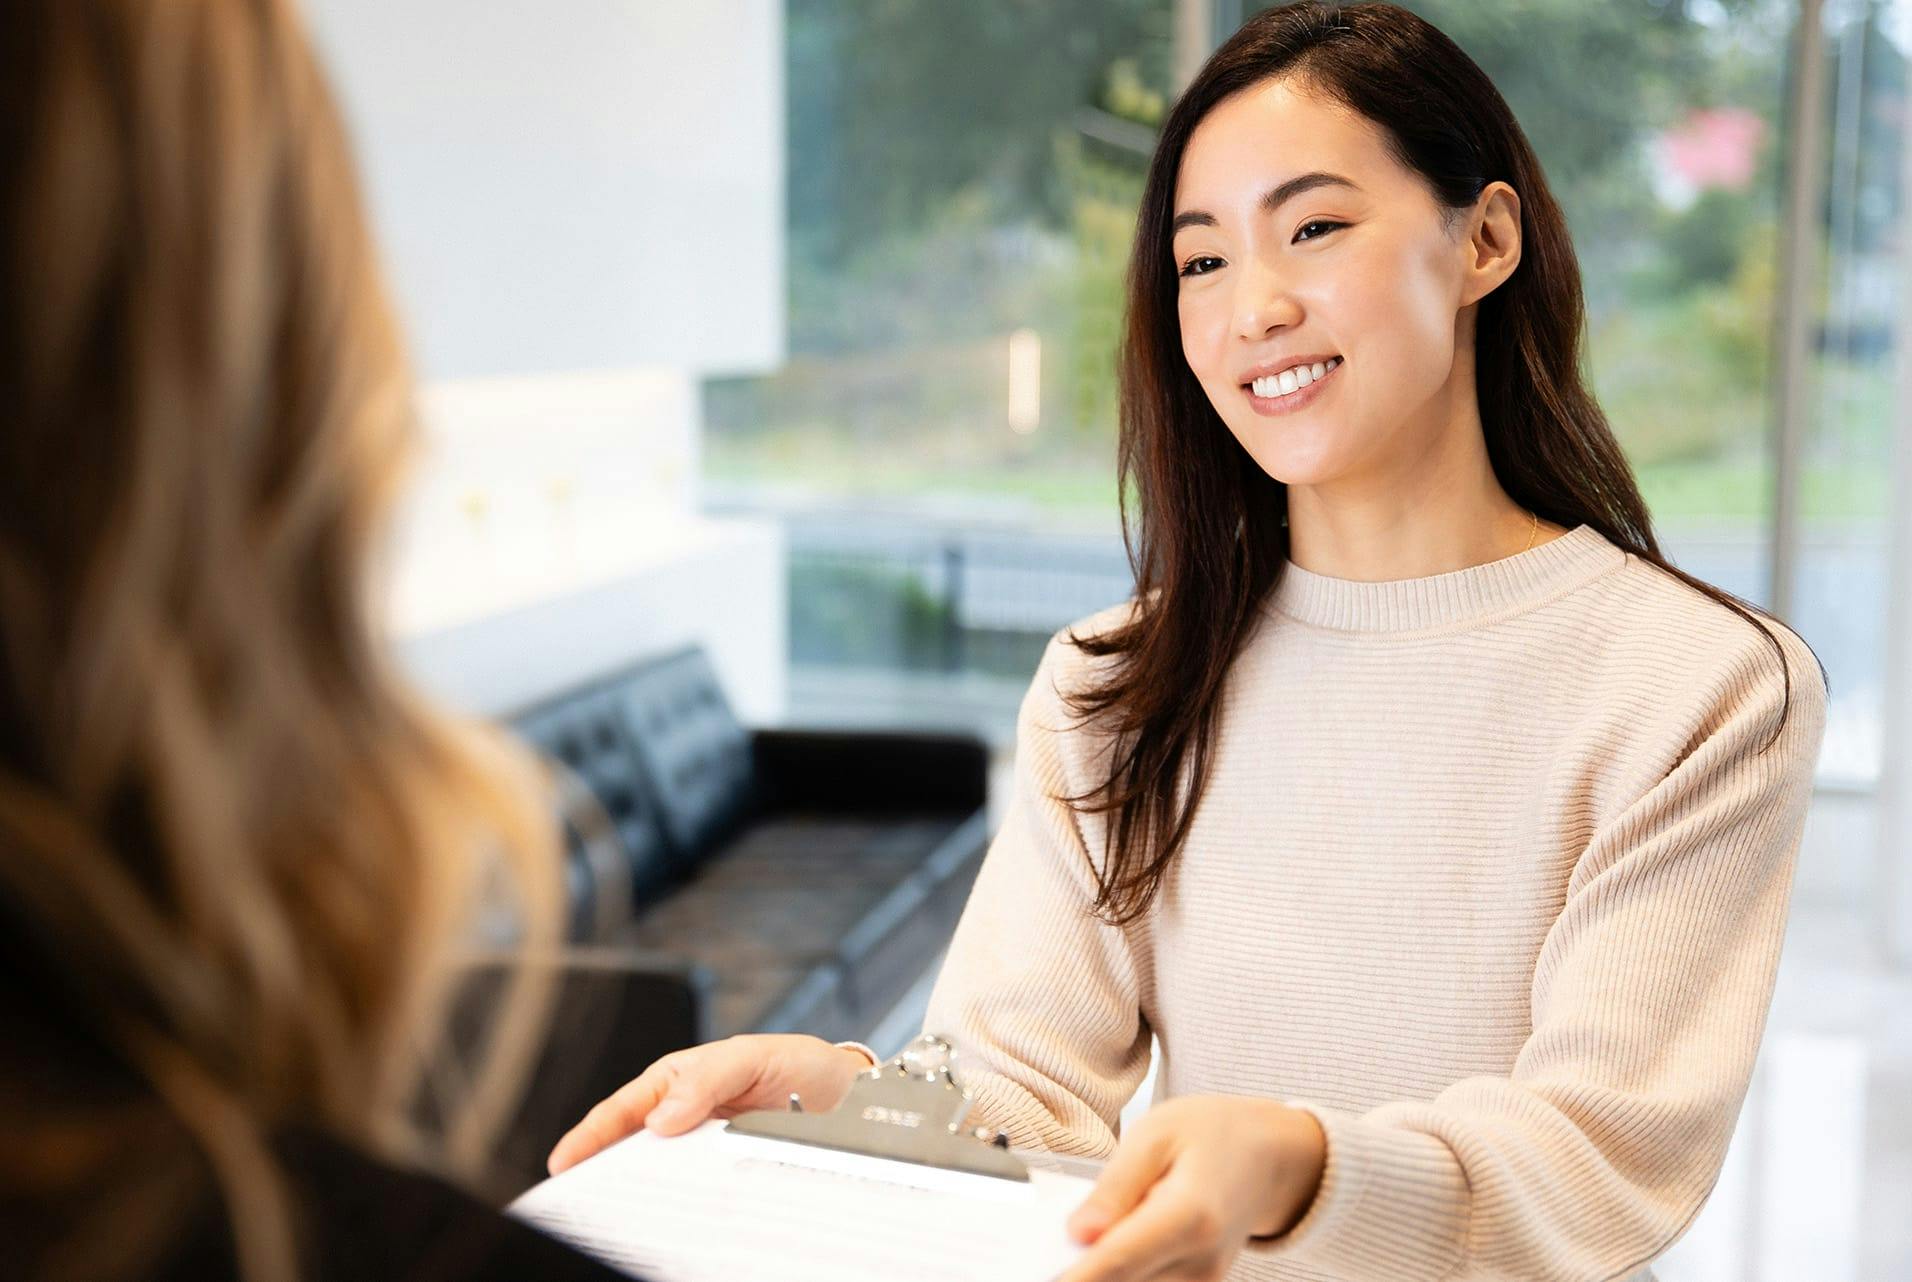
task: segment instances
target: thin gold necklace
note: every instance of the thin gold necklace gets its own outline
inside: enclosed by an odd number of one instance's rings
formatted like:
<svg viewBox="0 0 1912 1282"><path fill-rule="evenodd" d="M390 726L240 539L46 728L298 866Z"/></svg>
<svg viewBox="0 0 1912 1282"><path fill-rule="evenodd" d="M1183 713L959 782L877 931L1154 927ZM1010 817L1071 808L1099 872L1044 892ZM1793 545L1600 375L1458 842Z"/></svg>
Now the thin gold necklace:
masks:
<svg viewBox="0 0 1912 1282"><path fill-rule="evenodd" d="M1534 511L1530 510L1530 516L1532 519L1532 526L1529 541L1523 551L1524 552L1532 549L1534 541L1537 536L1538 520L1537 515Z"/></svg>

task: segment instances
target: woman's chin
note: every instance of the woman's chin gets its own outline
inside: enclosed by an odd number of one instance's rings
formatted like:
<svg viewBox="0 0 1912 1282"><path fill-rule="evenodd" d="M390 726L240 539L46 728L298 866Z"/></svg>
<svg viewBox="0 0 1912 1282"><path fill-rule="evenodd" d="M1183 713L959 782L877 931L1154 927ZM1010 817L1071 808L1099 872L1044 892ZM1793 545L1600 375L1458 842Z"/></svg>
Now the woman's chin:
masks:
<svg viewBox="0 0 1912 1282"><path fill-rule="evenodd" d="M1334 481L1348 472L1352 462L1334 440L1320 441L1293 439L1281 441L1268 440L1265 433L1260 438L1243 441L1244 446L1263 472L1275 480L1290 486L1314 486Z"/></svg>

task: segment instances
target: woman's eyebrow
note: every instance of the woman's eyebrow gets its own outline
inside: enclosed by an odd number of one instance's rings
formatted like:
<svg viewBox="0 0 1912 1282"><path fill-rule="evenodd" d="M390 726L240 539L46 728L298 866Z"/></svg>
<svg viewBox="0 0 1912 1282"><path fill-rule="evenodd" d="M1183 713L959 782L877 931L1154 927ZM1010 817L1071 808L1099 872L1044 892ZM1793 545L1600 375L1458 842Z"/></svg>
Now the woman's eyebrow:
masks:
<svg viewBox="0 0 1912 1282"><path fill-rule="evenodd" d="M1290 179L1265 192L1260 201L1260 208L1267 213L1273 213L1289 200L1308 191L1325 186L1343 186L1357 192L1361 190L1352 180L1336 174L1320 171L1314 171ZM1206 210L1192 209L1176 214L1170 230L1172 235L1189 226L1216 226L1216 218Z"/></svg>

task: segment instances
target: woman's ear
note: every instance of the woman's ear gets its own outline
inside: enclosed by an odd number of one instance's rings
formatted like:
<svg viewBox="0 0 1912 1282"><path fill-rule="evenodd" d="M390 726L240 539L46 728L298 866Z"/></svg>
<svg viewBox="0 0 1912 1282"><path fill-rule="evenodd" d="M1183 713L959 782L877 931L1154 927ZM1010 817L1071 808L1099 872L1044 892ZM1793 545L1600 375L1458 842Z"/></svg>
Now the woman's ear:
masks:
<svg viewBox="0 0 1912 1282"><path fill-rule="evenodd" d="M1465 222L1467 234L1461 302L1463 306L1476 302L1490 293L1513 273L1521 257L1521 228L1519 196L1508 183L1495 181L1482 190Z"/></svg>

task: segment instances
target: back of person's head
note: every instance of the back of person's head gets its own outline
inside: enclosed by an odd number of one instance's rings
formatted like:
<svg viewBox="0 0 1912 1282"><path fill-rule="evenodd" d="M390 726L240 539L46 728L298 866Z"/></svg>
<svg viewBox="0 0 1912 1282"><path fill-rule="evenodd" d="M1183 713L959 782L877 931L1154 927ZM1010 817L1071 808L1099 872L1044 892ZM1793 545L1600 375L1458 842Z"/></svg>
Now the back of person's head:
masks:
<svg viewBox="0 0 1912 1282"><path fill-rule="evenodd" d="M0 8L0 999L0 1201L34 1240L31 1269L46 1276L111 1277L140 1272L199 1183L223 1197L249 1277L290 1271L289 1205L270 1145L276 1127L317 1126L384 1154L426 1156L404 1122L432 1053L450 952L489 876L514 872L531 921L548 920L556 887L549 827L502 747L433 716L399 684L376 640L365 570L411 440L411 390L338 117L297 16L282 0L10 0ZM441 1157L472 1160L521 1073L539 996L526 988L509 1001L502 1034Z"/></svg>

